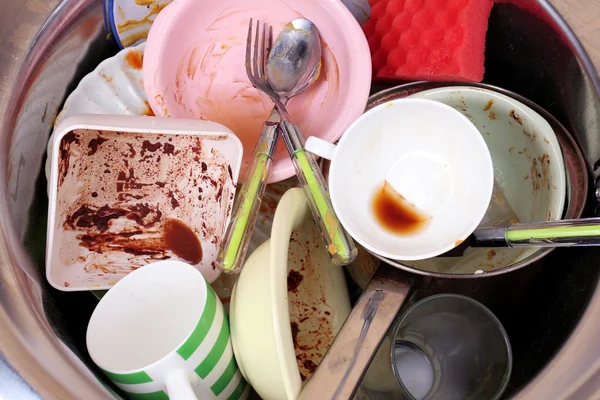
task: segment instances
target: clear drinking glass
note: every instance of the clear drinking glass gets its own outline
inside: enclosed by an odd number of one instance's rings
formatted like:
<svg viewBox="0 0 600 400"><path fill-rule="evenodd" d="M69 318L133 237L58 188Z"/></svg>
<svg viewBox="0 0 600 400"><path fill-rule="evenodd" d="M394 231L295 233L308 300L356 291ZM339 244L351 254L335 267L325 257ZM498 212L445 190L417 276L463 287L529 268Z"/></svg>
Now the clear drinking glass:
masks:
<svg viewBox="0 0 600 400"><path fill-rule="evenodd" d="M491 400L500 398L508 382L512 365L512 356L510 344L506 333L500 322L492 312L480 303L467 297L453 294L441 294L426 298L410 307L395 323L390 338L392 371L406 398L419 400L428 399L458 400L473 399Z"/></svg>

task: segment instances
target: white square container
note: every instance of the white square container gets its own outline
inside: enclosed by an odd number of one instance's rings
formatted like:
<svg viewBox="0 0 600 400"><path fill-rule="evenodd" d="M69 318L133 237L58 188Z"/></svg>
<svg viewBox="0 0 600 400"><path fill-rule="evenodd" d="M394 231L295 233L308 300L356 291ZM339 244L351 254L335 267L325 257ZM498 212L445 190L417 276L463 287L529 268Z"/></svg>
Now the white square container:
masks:
<svg viewBox="0 0 600 400"><path fill-rule="evenodd" d="M206 121L131 116L75 115L64 120L57 128L49 145L51 161L46 259L46 276L51 286L64 291L99 290L108 289L129 272L149 263L165 259L182 260L195 266L209 283L215 281L220 274L213 264L230 217L243 153L241 142L229 129L217 123Z"/></svg>

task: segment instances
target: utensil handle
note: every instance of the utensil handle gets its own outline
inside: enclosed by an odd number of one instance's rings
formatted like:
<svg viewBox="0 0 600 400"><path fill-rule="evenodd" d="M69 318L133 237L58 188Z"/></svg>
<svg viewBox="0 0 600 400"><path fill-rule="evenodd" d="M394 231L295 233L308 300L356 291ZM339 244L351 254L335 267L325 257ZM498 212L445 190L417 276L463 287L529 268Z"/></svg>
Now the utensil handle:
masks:
<svg viewBox="0 0 600 400"><path fill-rule="evenodd" d="M311 400L315 399L330 400L352 399L360 383L379 347L400 309L412 290L414 283L414 279L411 275L385 264L381 264L354 307L313 375L299 395L298 400Z"/></svg>
<svg viewBox="0 0 600 400"><path fill-rule="evenodd" d="M600 246L600 218L589 218L587 219L577 219L514 224L510 225L478 228L473 233L472 247L559 247L582 246Z"/></svg>
<svg viewBox="0 0 600 400"><path fill-rule="evenodd" d="M258 215L267 180L270 174L277 137L277 122L266 121L263 126L263 130L255 148L251 163L248 166L241 188L236 197L232 217L227 229L216 260L216 267L224 273L239 273L243 266L256 220Z"/></svg>
<svg viewBox="0 0 600 400"><path fill-rule="evenodd" d="M521 223L508 226L505 233L506 241L510 247L558 247L581 246L600 246L600 218L589 218L587 219L578 219L542 222L530 223Z"/></svg>
<svg viewBox="0 0 600 400"><path fill-rule="evenodd" d="M321 232L332 261L336 265L347 265L356 259L358 252L352 239L342 226L334 211L330 198L327 185L321 171L312 154L304 150L304 139L299 129L293 124L283 120L280 124L281 133L295 168L300 184L306 196L314 218Z"/></svg>

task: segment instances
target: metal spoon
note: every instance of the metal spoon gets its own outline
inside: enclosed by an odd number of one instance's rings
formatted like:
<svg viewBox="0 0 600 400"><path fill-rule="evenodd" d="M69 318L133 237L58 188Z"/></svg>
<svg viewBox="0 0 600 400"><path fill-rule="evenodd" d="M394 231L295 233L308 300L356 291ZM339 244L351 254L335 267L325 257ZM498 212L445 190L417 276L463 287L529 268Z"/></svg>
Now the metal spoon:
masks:
<svg viewBox="0 0 600 400"><path fill-rule="evenodd" d="M337 265L346 265L354 261L358 253L352 239L342 226L335 213L330 199L326 182L319 167L311 153L305 151L304 146L305 140L298 127L291 123L284 104L278 103L276 98L273 98L277 108L282 116L282 121L278 126L294 165L298 178L306 196L316 223L319 227L333 263ZM272 89L282 98L289 97L290 91L298 87L294 85L294 77L301 76L308 85L301 90L306 89L318 76L321 64L321 44L319 32L316 27L311 21L302 18L293 20L285 26L269 54L267 66L267 78Z"/></svg>
<svg viewBox="0 0 600 400"><path fill-rule="evenodd" d="M216 262L217 267L222 271L228 273L239 273L243 265L266 185L266 181L270 173L278 136L277 129L281 119L278 109L274 107L268 120L264 123L262 132L257 142L254 152L254 158L248 168L232 214L232 218L224 237ZM252 31L253 23L252 18L249 23L246 57L246 69L250 80L255 87L272 97L276 97L284 108L289 99L305 91L319 75L320 63L315 61L301 44L299 48L303 48L303 54L297 53L291 66L277 57L271 57L271 53L277 49L289 48L299 37L295 29L286 26L273 45L271 51L272 30L263 24L261 37L260 21L257 21L253 53L252 48L253 36ZM283 85L280 92L274 93L267 80L268 72L275 77L281 77ZM269 56L267 61L267 51Z"/></svg>

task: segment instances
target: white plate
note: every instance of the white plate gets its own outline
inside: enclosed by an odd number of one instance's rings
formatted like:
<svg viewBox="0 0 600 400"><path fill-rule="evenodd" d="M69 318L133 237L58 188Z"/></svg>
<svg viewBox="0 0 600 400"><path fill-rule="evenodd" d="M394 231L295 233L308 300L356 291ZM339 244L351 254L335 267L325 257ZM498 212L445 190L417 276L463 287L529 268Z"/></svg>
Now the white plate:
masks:
<svg viewBox="0 0 600 400"><path fill-rule="evenodd" d="M123 50L116 55L103 61L95 70L84 77L76 88L68 97L63 108L56 118L54 126L58 126L60 122L69 116L80 114L140 115L151 115L151 110L144 90L141 63L145 47L145 43L136 47ZM47 157L45 168L46 179L50 181L51 158ZM47 152L48 156L52 154L53 132L48 141Z"/></svg>

